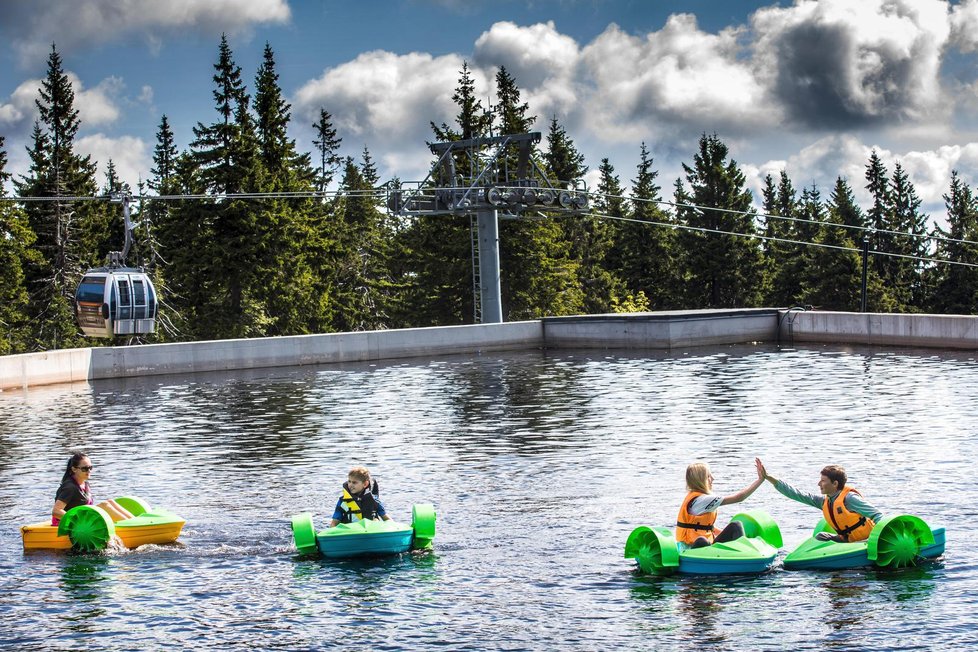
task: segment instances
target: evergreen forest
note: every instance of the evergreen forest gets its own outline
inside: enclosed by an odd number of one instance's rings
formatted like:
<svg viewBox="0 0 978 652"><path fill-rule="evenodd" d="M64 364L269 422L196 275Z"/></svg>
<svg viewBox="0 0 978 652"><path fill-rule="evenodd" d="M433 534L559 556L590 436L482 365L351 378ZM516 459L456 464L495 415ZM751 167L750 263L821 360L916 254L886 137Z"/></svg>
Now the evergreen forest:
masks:
<svg viewBox="0 0 978 652"><path fill-rule="evenodd" d="M320 109L313 142L303 147L290 138L291 108L279 85L274 52L268 44L250 87L223 36L213 66L214 112L195 125L187 150L180 151L166 114L159 121L152 166L137 189L126 186L109 160L104 178L96 178L96 162L74 150L80 119L62 57L52 46L37 102L38 114L28 146L29 171L11 179L4 140L0 135L0 355L114 343L83 338L74 318L73 293L86 269L104 265L109 251L120 249L125 234L119 204L104 200L113 193L132 193L135 244L126 262L146 268L161 299L156 333L140 341L165 342L464 324L474 322L472 238L469 216L405 217L387 211L383 183L369 151L345 152L327 106ZM504 320L509 321L563 315L657 310L809 305L826 310L859 311L862 287L862 246L868 246L867 298L869 311L975 314L978 301L978 205L973 190L954 172L945 195L947 227L930 227L911 179L899 163L889 170L874 151L860 180L838 178L831 189L796 188L786 173L766 178L762 197L755 201L742 170L717 134L703 134L679 178L664 192L648 146L637 143L638 168L619 172L608 158L601 159L588 211L579 215L537 213L533 218L501 220L499 230ZM582 178L589 166L558 118L533 116L515 80L504 67L497 70L495 104L478 99L468 66L464 64L452 96L459 110L452 124L432 124L432 142L541 131L544 137L532 156L554 183ZM851 183L867 189L873 205L858 207Z"/></svg>

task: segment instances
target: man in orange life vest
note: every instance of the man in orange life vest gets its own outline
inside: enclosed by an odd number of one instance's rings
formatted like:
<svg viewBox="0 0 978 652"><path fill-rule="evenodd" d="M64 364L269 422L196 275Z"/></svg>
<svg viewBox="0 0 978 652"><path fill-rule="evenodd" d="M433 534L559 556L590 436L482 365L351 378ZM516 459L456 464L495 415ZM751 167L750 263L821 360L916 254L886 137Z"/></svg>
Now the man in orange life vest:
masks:
<svg viewBox="0 0 978 652"><path fill-rule="evenodd" d="M860 541L867 539L874 526L882 517L882 512L864 500L859 492L852 487L846 485L847 475L842 467L835 465L823 467L818 485L822 495L804 493L768 474L762 463L758 462L762 474L782 494L796 501L822 509L825 520L836 531L836 535L826 532L820 532L815 538L825 541L829 540L841 542Z"/></svg>

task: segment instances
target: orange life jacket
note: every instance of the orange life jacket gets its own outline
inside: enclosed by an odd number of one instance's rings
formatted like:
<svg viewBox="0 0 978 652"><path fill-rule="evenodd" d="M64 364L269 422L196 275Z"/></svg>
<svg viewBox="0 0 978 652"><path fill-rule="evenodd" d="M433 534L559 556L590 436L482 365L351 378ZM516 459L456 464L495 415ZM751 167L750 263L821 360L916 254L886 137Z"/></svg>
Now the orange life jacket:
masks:
<svg viewBox="0 0 978 652"><path fill-rule="evenodd" d="M675 538L677 542L691 544L699 537L704 537L712 544L717 533L714 526L717 516L715 511L697 515L691 514L689 510L693 501L699 496L706 495L702 492L690 491L684 499L677 518Z"/></svg>
<svg viewBox="0 0 978 652"><path fill-rule="evenodd" d="M860 492L849 486L845 486L839 493L834 500L830 500L828 496L824 498L822 510L825 519L846 542L867 540L870 534L876 523L871 519L849 510L845 505L844 500L847 494L851 492L861 496Z"/></svg>

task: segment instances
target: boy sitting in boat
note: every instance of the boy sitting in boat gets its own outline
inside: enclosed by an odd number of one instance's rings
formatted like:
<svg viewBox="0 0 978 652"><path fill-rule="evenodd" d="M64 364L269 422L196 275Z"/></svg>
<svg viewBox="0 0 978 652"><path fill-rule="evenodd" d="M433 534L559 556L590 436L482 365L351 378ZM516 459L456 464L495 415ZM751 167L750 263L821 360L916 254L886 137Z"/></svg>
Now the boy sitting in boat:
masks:
<svg viewBox="0 0 978 652"><path fill-rule="evenodd" d="M841 466L831 465L823 467L818 485L821 495L805 493L796 489L787 483L768 474L762 463L758 459L759 472L783 495L793 500L822 509L825 520L836 532L835 536L828 532L821 532L816 535L817 539L824 541L849 542L867 540L876 522L882 519L882 513L875 507L863 499L860 493L852 487L847 485L847 474Z"/></svg>
<svg viewBox="0 0 978 652"><path fill-rule="evenodd" d="M376 480L371 484L371 478L368 468L361 466L356 466L350 469L347 480L343 485L343 491L337 501L329 527L333 527L340 523L349 523L365 519L371 520L376 519L390 520L382 503L378 500L379 488Z"/></svg>

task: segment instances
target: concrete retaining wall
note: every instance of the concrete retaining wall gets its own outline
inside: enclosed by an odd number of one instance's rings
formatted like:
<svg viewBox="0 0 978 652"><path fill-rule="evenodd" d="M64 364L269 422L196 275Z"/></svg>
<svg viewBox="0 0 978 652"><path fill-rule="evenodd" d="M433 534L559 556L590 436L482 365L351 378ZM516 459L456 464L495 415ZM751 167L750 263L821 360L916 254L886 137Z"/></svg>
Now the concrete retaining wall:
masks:
<svg viewBox="0 0 978 652"><path fill-rule="evenodd" d="M543 345L542 328L540 320L491 325L477 325L248 339L62 350L0 357L0 390L37 385L134 376L345 362L539 348Z"/></svg>
<svg viewBox="0 0 978 652"><path fill-rule="evenodd" d="M966 349L978 349L978 316L874 314L811 311L807 312L751 309L747 310L711 310L561 317L533 321L478 325L134 346L76 349L0 357L0 391L38 385L135 376L375 360L540 348L601 348L660 349L731 344L761 341L789 343L810 342Z"/></svg>
<svg viewBox="0 0 978 652"><path fill-rule="evenodd" d="M544 318L543 323L545 347L550 348L625 348L668 349L680 347L709 346L757 341L773 341L777 334L778 313L777 309L744 309L740 310L705 310Z"/></svg>
<svg viewBox="0 0 978 652"><path fill-rule="evenodd" d="M805 312L782 311L781 327L781 342L805 342L857 344L885 346L928 347L955 349L978 349L978 316L861 313L809 311Z"/></svg>

